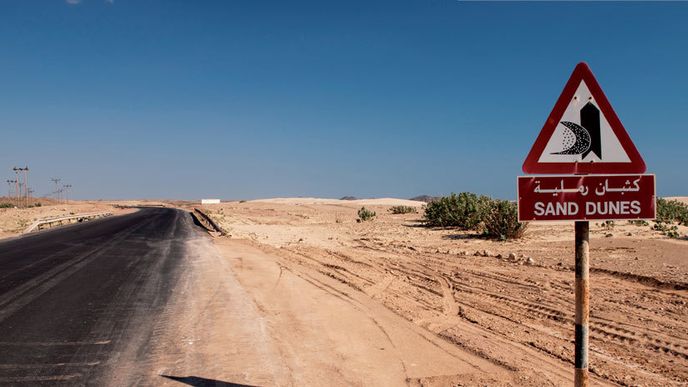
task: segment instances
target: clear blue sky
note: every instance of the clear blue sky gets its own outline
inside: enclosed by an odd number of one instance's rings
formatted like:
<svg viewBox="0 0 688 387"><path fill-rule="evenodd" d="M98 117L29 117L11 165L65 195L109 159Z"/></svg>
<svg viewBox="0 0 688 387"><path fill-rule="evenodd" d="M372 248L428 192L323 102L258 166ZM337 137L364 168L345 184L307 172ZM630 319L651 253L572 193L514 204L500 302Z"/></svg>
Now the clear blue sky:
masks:
<svg viewBox="0 0 688 387"><path fill-rule="evenodd" d="M50 176L58 176L73 185L76 198L247 198L281 196L364 197L434 195L468 190L504 198L515 198L515 181L525 157L576 63L587 60L653 174L657 173L659 195L688 195L688 134L685 114L688 104L688 3L510 3L425 0L405 1L108 1L98 0L42 1L6 0L0 6L0 162L2 182L12 176L11 166L28 163L37 194L51 192Z"/></svg>

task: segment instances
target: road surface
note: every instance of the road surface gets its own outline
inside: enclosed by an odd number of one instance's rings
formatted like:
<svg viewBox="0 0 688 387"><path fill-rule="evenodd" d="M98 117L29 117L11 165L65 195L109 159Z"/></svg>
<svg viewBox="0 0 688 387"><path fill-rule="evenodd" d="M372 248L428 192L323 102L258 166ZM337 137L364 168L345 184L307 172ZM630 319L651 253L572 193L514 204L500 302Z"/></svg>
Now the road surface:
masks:
<svg viewBox="0 0 688 387"><path fill-rule="evenodd" d="M280 256L280 252L249 240L211 238L195 225L187 212L169 209L144 209L136 213L69 226L0 243L0 385L36 386L41 385L148 386L264 385L277 386L314 385L350 386L449 385L460 382L472 385L528 385L515 371L452 344L389 310L371 296L302 263Z"/></svg>
<svg viewBox="0 0 688 387"><path fill-rule="evenodd" d="M144 359L148 342L153 335L155 317L165 306L179 276L181 262L185 256L185 244L188 238L197 237L199 232L188 213L178 210L149 208L130 214L61 228L0 243L0 374L0 384L25 385L45 384L102 385L101 379L118 371L118 365ZM131 369L120 372L135 373Z"/></svg>

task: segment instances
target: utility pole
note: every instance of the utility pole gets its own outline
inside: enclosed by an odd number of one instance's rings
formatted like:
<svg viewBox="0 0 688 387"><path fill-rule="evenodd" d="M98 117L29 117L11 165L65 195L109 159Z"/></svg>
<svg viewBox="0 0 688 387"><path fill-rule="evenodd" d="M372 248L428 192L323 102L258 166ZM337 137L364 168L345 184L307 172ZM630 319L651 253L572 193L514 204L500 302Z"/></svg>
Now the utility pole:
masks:
<svg viewBox="0 0 688 387"><path fill-rule="evenodd" d="M21 168L20 168L15 167L11 169L14 171L14 181L15 187L14 194L18 197L16 198L17 202L17 206L18 208L21 204L20 200L21 202L20 196L21 198L20 190L19 188L21 183L20 182L19 171L21 171Z"/></svg>
<svg viewBox="0 0 688 387"><path fill-rule="evenodd" d="M12 197L13 195L12 190L12 186L17 183L16 178L15 180L7 179L6 181L8 184L8 200L12 201Z"/></svg>
<svg viewBox="0 0 688 387"><path fill-rule="evenodd" d="M23 168L25 177L24 179L26 198L26 203L27 209L30 204L30 199L28 181L28 176L29 168L27 165Z"/></svg>
<svg viewBox="0 0 688 387"><path fill-rule="evenodd" d="M23 201L27 208L29 204L28 185L28 178L29 166L24 167L14 167L13 169L17 178L18 182L18 188L24 187L16 192L17 198L17 205L19 206ZM19 173L24 171L24 178L22 183Z"/></svg>
<svg viewBox="0 0 688 387"><path fill-rule="evenodd" d="M22 199L24 187L23 181L19 180L18 185L18 191L19 189L17 196L17 206L19 207L21 206L23 202L23 197Z"/></svg>
<svg viewBox="0 0 688 387"><path fill-rule="evenodd" d="M63 185L63 189L65 190L65 202L69 203L69 192L72 187L71 183L66 185Z"/></svg>
<svg viewBox="0 0 688 387"><path fill-rule="evenodd" d="M58 204L60 201L60 195L59 182L62 180L59 178L51 178L50 180L54 182L56 188L55 193Z"/></svg>

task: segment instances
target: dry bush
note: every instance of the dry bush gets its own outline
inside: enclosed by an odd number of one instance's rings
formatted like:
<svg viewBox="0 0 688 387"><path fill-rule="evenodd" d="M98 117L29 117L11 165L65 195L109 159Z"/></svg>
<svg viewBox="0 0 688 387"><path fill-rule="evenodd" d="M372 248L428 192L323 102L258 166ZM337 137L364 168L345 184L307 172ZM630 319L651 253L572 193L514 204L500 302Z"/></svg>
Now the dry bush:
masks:
<svg viewBox="0 0 688 387"><path fill-rule="evenodd" d="M515 203L505 200L491 200L490 207L483 220L484 235L501 240L514 239L521 238L524 234L528 224L518 222L517 207Z"/></svg>
<svg viewBox="0 0 688 387"><path fill-rule="evenodd" d="M369 210L364 207L362 207L358 212L358 217L357 222L368 221L373 219L376 215L377 214L373 211Z"/></svg>
<svg viewBox="0 0 688 387"><path fill-rule="evenodd" d="M417 209L416 208L411 206L400 205L398 206L394 206L389 209L389 212L393 214L400 214L417 213Z"/></svg>

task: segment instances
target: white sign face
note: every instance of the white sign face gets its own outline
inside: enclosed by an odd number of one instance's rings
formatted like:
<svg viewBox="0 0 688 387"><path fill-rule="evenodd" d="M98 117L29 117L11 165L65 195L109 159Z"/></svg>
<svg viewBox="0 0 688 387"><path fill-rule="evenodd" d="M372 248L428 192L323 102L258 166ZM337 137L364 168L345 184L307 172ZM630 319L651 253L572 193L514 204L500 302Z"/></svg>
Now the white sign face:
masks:
<svg viewBox="0 0 688 387"><path fill-rule="evenodd" d="M540 157L538 162L543 163L603 162L631 163L630 159L584 81L582 79L576 91Z"/></svg>
<svg viewBox="0 0 688 387"><path fill-rule="evenodd" d="M646 170L646 166L642 158L610 104L587 64L582 62L577 65L569 79L523 164L523 172L530 174L643 174Z"/></svg>

